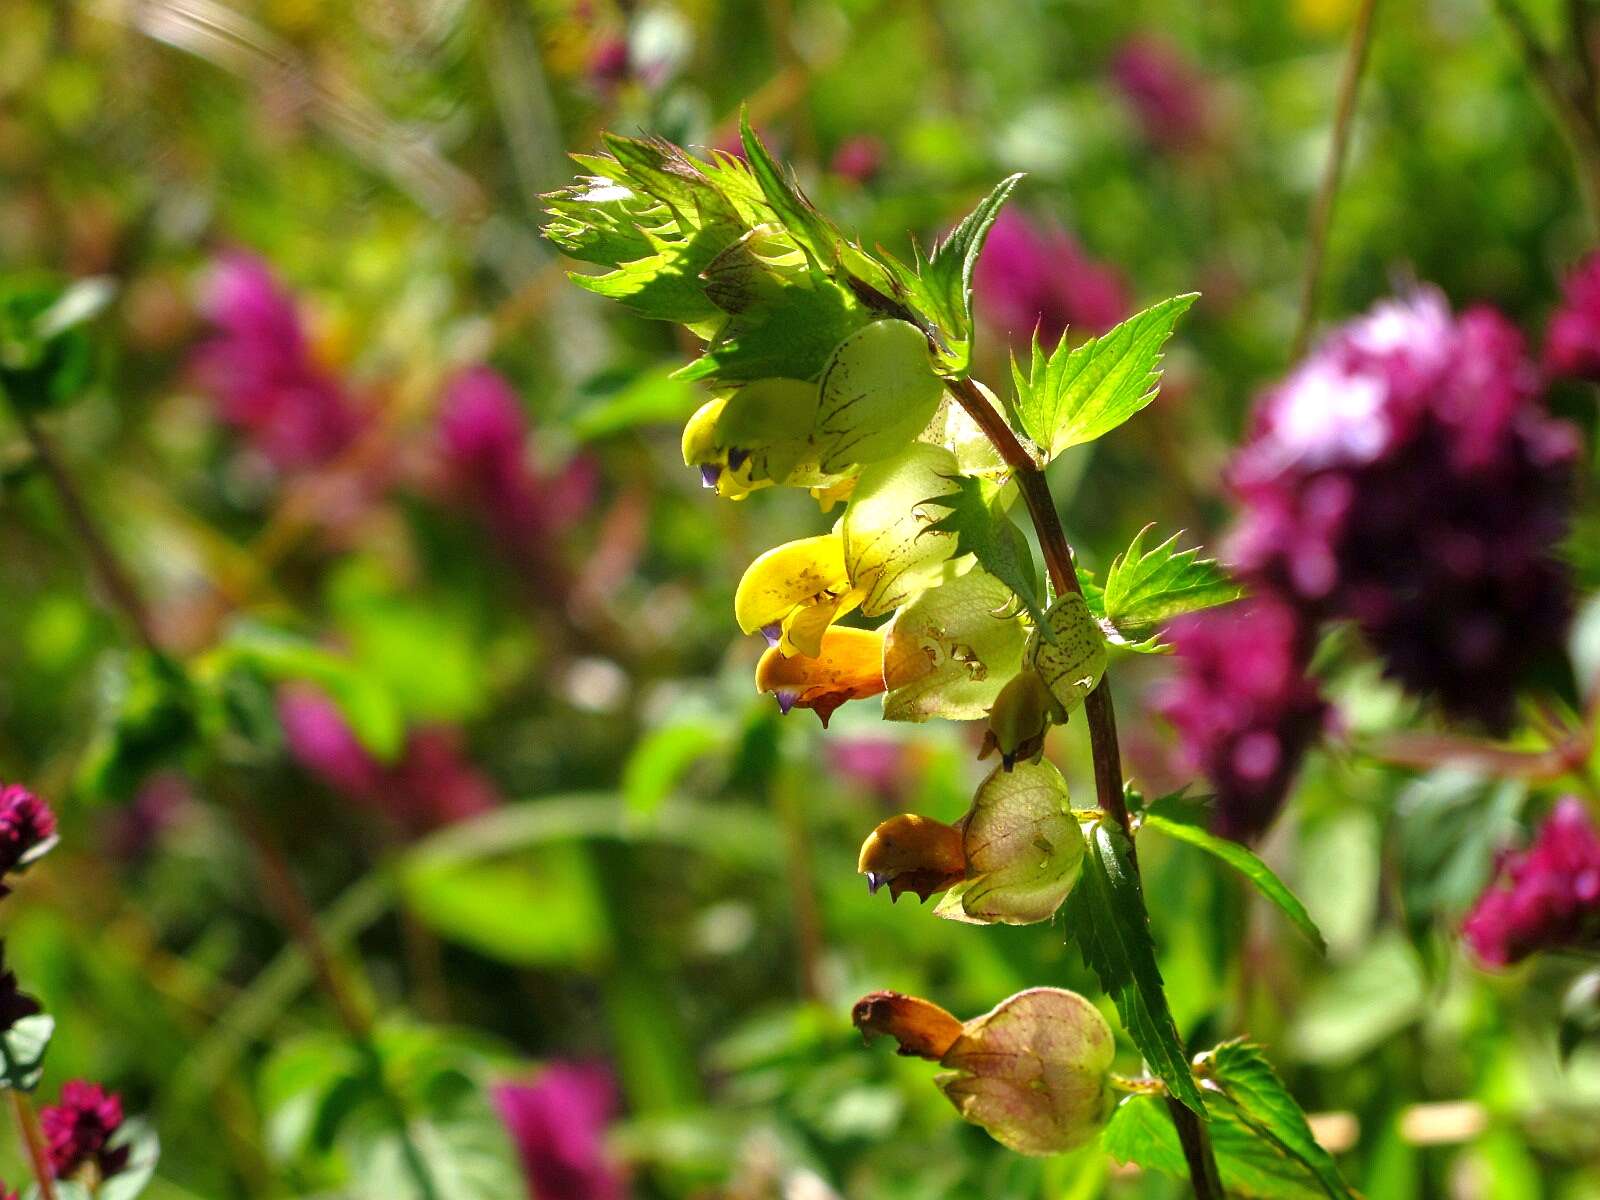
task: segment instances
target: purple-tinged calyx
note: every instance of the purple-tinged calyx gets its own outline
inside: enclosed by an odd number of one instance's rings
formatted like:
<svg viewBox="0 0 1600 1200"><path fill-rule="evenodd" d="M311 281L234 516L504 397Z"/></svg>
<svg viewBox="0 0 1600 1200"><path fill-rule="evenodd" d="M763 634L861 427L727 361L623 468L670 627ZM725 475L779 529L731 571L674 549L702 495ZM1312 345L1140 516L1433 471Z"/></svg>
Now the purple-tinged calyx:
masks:
<svg viewBox="0 0 1600 1200"><path fill-rule="evenodd" d="M761 627L760 632L765 639L769 647L777 647L781 641L782 631L781 623L775 622Z"/></svg>
<svg viewBox="0 0 1600 1200"><path fill-rule="evenodd" d="M715 464L705 464L700 467L701 483L703 488L716 489L723 468Z"/></svg>
<svg viewBox="0 0 1600 1200"><path fill-rule="evenodd" d="M790 713L799 698L799 692L785 689L773 693L782 714L786 716Z"/></svg>

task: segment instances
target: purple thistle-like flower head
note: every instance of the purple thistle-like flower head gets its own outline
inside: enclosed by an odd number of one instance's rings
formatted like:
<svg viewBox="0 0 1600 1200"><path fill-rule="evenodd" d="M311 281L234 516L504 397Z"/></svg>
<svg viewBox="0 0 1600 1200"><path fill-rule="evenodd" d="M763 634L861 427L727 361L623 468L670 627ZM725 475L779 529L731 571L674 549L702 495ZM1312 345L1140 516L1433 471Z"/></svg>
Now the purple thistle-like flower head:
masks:
<svg viewBox="0 0 1600 1200"><path fill-rule="evenodd" d="M1516 683L1536 659L1560 646L1568 614L1568 578L1552 552L1566 526L1576 439L1571 427L1549 418L1538 401L1539 380L1517 331L1495 311L1481 307L1454 317L1439 292L1423 289L1381 305L1335 332L1258 406L1252 436L1230 466L1230 481L1243 510L1229 543L1229 558L1259 590L1273 591L1303 610L1305 620L1348 618L1359 625L1391 676L1416 693L1436 697L1449 713L1501 729L1510 721Z"/></svg>
<svg viewBox="0 0 1600 1200"><path fill-rule="evenodd" d="M1041 343L1052 348L1069 326L1085 334L1100 334L1126 317L1130 309L1127 287L1119 271L1090 257L1074 238L1058 228L1041 228L1017 209L1005 208L992 226L973 277L979 315L1015 339L1027 338L1037 327Z"/></svg>
<svg viewBox="0 0 1600 1200"><path fill-rule="evenodd" d="M309 685L292 684L281 688L278 697L278 714L290 754L302 767L334 790L355 798L372 799L380 793L384 774L383 767L360 742L337 706L326 694Z"/></svg>
<svg viewBox="0 0 1600 1200"><path fill-rule="evenodd" d="M56 818L48 806L30 791L20 785L0 785L0 876L26 865L46 850L54 841L56 830Z"/></svg>
<svg viewBox="0 0 1600 1200"><path fill-rule="evenodd" d="M493 1100L518 1152L534 1200L622 1200L627 1190L622 1173L605 1152L605 1133L619 1106L611 1071L599 1064L554 1063L529 1082L504 1083L493 1088Z"/></svg>
<svg viewBox="0 0 1600 1200"><path fill-rule="evenodd" d="M1580 378L1600 382L1600 252L1594 252L1579 263L1565 279L1561 304L1551 319L1546 334L1543 359L1545 368L1553 375Z"/></svg>
<svg viewBox="0 0 1600 1200"><path fill-rule="evenodd" d="M292 297L283 290L267 265L253 255L237 252L222 256L213 269L201 306L216 333L195 351L191 364L197 384L214 398L221 420L245 434L255 448L281 471L323 464L341 451L355 438L361 418L337 380L315 361Z"/></svg>
<svg viewBox="0 0 1600 1200"><path fill-rule="evenodd" d="M88 1164L94 1164L100 1180L114 1176L126 1166L129 1154L128 1147L110 1149L107 1144L122 1124L123 1112L120 1098L97 1085L83 1081L72 1081L64 1085L59 1105L46 1107L39 1114L40 1124L46 1140L53 1172L57 1178L70 1178Z"/></svg>
<svg viewBox="0 0 1600 1200"><path fill-rule="evenodd" d="M1214 824L1218 833L1240 841L1256 839L1275 818L1304 755L1328 723L1329 710L1306 671L1311 637L1295 608L1269 598L1259 598L1174 620L1168 633L1176 651L1176 673L1157 695L1156 707L1176 728L1187 766L1204 774L1216 792Z"/></svg>
<svg viewBox="0 0 1600 1200"><path fill-rule="evenodd" d="M1111 79L1130 108L1147 140L1157 147L1176 151L1203 141L1209 124L1207 91L1204 80L1175 46L1154 35L1142 34L1130 38L1117 50L1110 67Z"/></svg>
<svg viewBox="0 0 1600 1200"><path fill-rule="evenodd" d="M1600 947L1600 836L1581 801L1568 797L1556 805L1527 849L1502 855L1494 878L1462 925L1463 936L1477 958L1489 966L1508 966L1544 949Z"/></svg>

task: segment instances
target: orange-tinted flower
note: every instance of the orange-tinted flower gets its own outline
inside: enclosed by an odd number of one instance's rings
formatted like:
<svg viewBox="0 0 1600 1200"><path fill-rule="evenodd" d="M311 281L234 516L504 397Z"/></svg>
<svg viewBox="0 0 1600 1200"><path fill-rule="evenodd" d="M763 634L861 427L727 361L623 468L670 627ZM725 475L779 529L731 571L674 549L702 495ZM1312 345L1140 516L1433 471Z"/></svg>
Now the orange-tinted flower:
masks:
<svg viewBox="0 0 1600 1200"><path fill-rule="evenodd" d="M784 656L777 647L765 651L756 669L756 690L774 695L785 714L795 707L813 709L825 727L832 713L847 700L868 697L885 691L882 669L884 636L882 632L847 628L828 628L822 638L818 657Z"/></svg>

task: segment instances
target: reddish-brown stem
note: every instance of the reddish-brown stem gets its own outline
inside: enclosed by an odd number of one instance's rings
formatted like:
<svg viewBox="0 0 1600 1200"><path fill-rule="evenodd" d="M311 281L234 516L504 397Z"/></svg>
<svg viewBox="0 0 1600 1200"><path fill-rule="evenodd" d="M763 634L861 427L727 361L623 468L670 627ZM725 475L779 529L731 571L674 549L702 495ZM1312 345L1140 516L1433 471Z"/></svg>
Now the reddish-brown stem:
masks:
<svg viewBox="0 0 1600 1200"><path fill-rule="evenodd" d="M38 1119L28 1094L16 1089L10 1089L11 1106L37 1182L41 1200L58 1200L54 1184L54 1172Z"/></svg>
<svg viewBox="0 0 1600 1200"><path fill-rule="evenodd" d="M1007 422L970 379L946 381L948 388L1005 460L1016 481L1035 530L1055 594L1082 593L1071 552L1043 471L1033 455L1023 446ZM1115 712L1106 677L1084 701L1099 808L1120 825L1133 844L1133 832L1125 799ZM1184 1151L1197 1200L1221 1200L1224 1196L1207 1130L1199 1115L1169 1096L1167 1105Z"/></svg>

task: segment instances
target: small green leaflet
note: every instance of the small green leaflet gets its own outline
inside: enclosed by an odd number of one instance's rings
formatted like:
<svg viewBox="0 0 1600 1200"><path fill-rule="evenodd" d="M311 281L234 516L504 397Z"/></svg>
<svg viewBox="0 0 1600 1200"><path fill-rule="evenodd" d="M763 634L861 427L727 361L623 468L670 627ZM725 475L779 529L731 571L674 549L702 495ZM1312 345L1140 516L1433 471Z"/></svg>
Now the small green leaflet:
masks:
<svg viewBox="0 0 1600 1200"><path fill-rule="evenodd" d="M1202 1116L1206 1110L1168 1005L1157 961L1142 890L1132 860L1132 846L1122 829L1103 819L1085 827L1086 850L1081 878L1066 902L1066 925L1076 936L1084 958L1115 1003L1124 1027L1153 1070L1165 1081L1171 1095Z"/></svg>
<svg viewBox="0 0 1600 1200"><path fill-rule="evenodd" d="M1301 902L1262 860L1242 844L1212 834L1182 814L1162 806L1163 811L1150 810L1144 816L1142 825L1159 829L1165 834L1206 851L1235 869L1255 886L1260 893L1278 907L1321 955L1326 953L1326 943L1320 931Z"/></svg>
<svg viewBox="0 0 1600 1200"><path fill-rule="evenodd" d="M54 1031L54 1019L47 1014L37 1013L19 1019L7 1030L0 1034L0 1087L30 1092L36 1088L42 1075L43 1060Z"/></svg>
<svg viewBox="0 0 1600 1200"><path fill-rule="evenodd" d="M957 534L958 540L952 558L971 553L989 574L1011 589L1033 619L1036 628L1050 630L1044 614L1037 566L1026 540L1016 525L1005 513L996 511L986 497L983 481L974 476L954 475L949 477L959 488L954 493L928 498L924 504L950 509L949 513L925 529L926 533L941 532ZM1046 636L1054 640L1053 630Z"/></svg>
<svg viewBox="0 0 1600 1200"><path fill-rule="evenodd" d="M1098 606L1091 599L1091 607L1106 622L1112 643L1143 652L1162 652L1169 648L1159 638L1161 627L1173 617L1237 600L1244 591L1213 559L1199 559L1199 547L1177 550L1178 533L1147 550L1144 543L1154 526L1149 524L1137 534L1127 549L1112 562L1103 587L1095 589Z"/></svg>
<svg viewBox="0 0 1600 1200"><path fill-rule="evenodd" d="M1012 369L1015 392L1011 405L1013 419L1044 452L1047 459L1072 446L1097 439L1126 421L1153 400L1157 392L1162 348L1179 318L1199 295L1190 292L1159 303L1075 348L1069 348L1065 336L1047 358L1034 336L1028 373L1013 358Z"/></svg>

